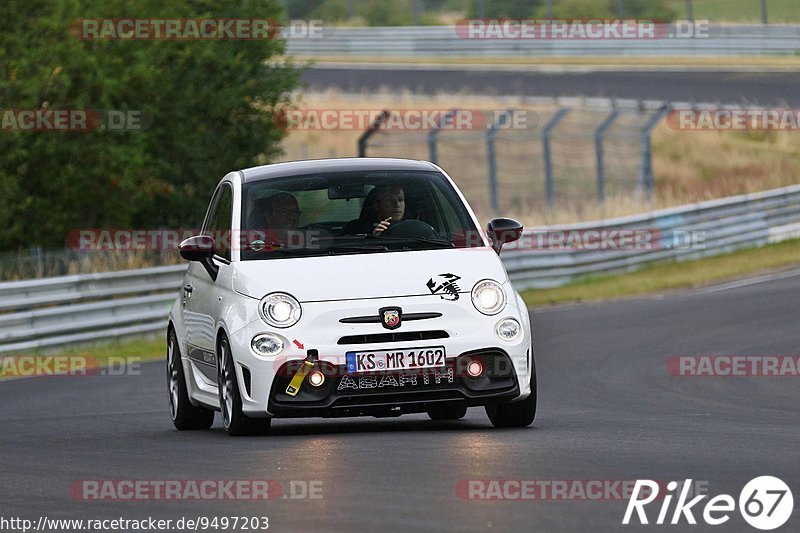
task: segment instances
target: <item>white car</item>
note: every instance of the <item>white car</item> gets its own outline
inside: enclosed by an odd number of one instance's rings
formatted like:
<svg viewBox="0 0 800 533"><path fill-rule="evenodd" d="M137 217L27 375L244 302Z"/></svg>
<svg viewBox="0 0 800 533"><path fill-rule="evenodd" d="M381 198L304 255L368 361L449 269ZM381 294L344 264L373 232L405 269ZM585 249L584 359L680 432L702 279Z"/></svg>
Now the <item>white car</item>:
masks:
<svg viewBox="0 0 800 533"><path fill-rule="evenodd" d="M353 158L281 163L232 172L219 181L199 234L180 244L181 257L190 260L182 292L169 313L167 369L171 414L176 429L209 429L216 411L221 411L224 428L231 435L265 432L275 417L395 416L426 412L435 420L460 419L470 406L484 406L494 427L520 427L532 424L536 410L536 375L529 318L525 303L512 286L498 254L503 244L520 238L522 226L512 219L492 219L484 233L460 191L442 169L430 162L379 158Z"/></svg>

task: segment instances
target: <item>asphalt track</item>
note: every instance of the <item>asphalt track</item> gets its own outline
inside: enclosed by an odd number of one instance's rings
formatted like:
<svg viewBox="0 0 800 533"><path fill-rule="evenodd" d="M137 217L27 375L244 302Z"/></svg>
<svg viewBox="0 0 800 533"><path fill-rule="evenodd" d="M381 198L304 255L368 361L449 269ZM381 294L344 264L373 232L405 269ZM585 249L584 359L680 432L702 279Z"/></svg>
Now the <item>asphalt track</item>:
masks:
<svg viewBox="0 0 800 533"><path fill-rule="evenodd" d="M602 70L583 72L514 71L465 69L383 67L355 68L330 68L323 65L304 70L302 78L309 90L321 90L333 88L346 92L370 92L386 89L392 91L406 90L418 94L467 93L485 95L562 96L576 96L658 100L677 102L715 102L769 106L800 106L800 72L738 72L689 70L649 71L614 71Z"/></svg>
<svg viewBox="0 0 800 533"><path fill-rule="evenodd" d="M620 527L627 501L467 501L456 496L455 487L463 479L610 480L653 479L706 481L710 494L738 494L746 482L759 475L777 475L794 489L795 513L781 532L800 529L800 415L798 378L687 378L668 376L664 365L669 356L704 354L798 354L798 311L800 307L800 274L766 282L651 298L540 309L532 312L540 391L539 415L531 429L493 430L481 409L472 408L461 422L434 422L421 415L392 419L278 420L270 437L229 438L217 420L212 431L177 432L168 417L163 364L143 364L140 376L50 377L0 383L0 448L2 517L53 518L170 518L223 515L269 516L271 531L402 531L417 530L506 531L562 531L677 530L754 531L736 511L723 527L668 526ZM279 480L285 488L290 480L322 480L322 500L300 500L199 502L153 501L132 502L84 501L70 497L69 484L80 479L253 479Z"/></svg>

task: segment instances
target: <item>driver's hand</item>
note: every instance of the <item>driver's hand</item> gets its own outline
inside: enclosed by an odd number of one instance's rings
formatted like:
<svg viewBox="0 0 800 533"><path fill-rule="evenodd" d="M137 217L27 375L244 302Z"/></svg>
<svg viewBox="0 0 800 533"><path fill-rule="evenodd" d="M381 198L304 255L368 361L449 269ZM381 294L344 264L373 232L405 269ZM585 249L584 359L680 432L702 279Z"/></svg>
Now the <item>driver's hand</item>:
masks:
<svg viewBox="0 0 800 533"><path fill-rule="evenodd" d="M373 231L372 236L378 236L386 230L390 226L392 217L388 217L382 221L377 224Z"/></svg>

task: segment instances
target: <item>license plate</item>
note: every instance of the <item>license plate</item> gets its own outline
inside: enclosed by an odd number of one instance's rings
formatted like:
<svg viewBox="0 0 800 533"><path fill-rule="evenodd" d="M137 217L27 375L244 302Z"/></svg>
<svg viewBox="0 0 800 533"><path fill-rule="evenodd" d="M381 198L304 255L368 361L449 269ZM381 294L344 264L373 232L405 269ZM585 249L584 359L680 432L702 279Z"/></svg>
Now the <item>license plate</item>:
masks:
<svg viewBox="0 0 800 533"><path fill-rule="evenodd" d="M445 366L445 349L443 346L431 347L405 349L379 350L355 352L346 352L348 373L375 372L398 370L411 370L427 368L437 368Z"/></svg>

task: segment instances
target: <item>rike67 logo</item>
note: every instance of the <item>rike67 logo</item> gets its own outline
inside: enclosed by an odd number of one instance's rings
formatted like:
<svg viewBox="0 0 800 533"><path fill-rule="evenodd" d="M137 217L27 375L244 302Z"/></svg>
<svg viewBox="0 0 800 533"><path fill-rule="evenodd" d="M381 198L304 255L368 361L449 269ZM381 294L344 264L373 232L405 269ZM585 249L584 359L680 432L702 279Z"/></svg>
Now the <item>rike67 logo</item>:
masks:
<svg viewBox="0 0 800 533"><path fill-rule="evenodd" d="M702 518L708 525L720 525L726 523L737 506L733 496L723 494L712 497L703 506L697 505L709 495L698 495L689 500L689 491L693 481L689 479L680 485L680 495L678 491L679 485L675 480L667 484L665 494L659 494L659 483L651 480L637 480L630 498L622 523L626 525L630 524L635 511L639 524L650 524L645 507L657 499L664 498L654 524L679 524L684 520L689 524L697 524L694 512L699 513L702 506ZM760 476L749 481L740 492L738 500L738 509L745 521L753 527L762 530L773 530L787 522L793 512L793 495L788 485L778 478L771 476ZM675 495L677 500L670 518L670 508ZM646 494L642 499L640 494Z"/></svg>

